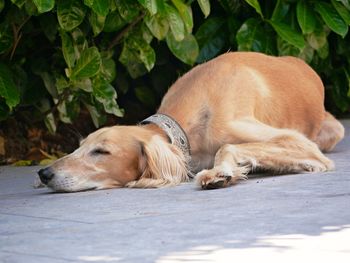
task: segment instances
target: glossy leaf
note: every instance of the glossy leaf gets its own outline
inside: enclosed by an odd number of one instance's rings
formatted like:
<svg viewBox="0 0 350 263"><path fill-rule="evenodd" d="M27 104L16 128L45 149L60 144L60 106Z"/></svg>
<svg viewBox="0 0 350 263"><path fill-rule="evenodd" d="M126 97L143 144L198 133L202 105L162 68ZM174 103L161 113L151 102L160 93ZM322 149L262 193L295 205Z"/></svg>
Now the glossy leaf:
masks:
<svg viewBox="0 0 350 263"><path fill-rule="evenodd" d="M106 17L104 16L102 16L96 13L92 12L89 16L89 21L93 31L95 37L96 36L103 30L103 29L105 22Z"/></svg>
<svg viewBox="0 0 350 263"><path fill-rule="evenodd" d="M335 0L338 2L342 3L344 7L345 6L350 12L350 1L348 0Z"/></svg>
<svg viewBox="0 0 350 263"><path fill-rule="evenodd" d="M271 19L271 20L276 21L282 21L285 17L290 9L290 3L286 2L283 0L277 0L277 2L273 11L273 13Z"/></svg>
<svg viewBox="0 0 350 263"><path fill-rule="evenodd" d="M292 29L289 25L279 22L273 21L269 21L269 22L280 37L292 45L300 49L300 50L304 48L305 44L303 37L300 33Z"/></svg>
<svg viewBox="0 0 350 263"><path fill-rule="evenodd" d="M33 0L33 1L37 8L40 14L41 13L47 12L51 10L52 10L55 4L55 0Z"/></svg>
<svg viewBox="0 0 350 263"><path fill-rule="evenodd" d="M85 16L86 7L82 4L80 0L72 0L68 1L64 0L60 0L58 1L57 2L57 15L59 23L61 28L67 31L70 31L75 28L81 24Z"/></svg>
<svg viewBox="0 0 350 263"><path fill-rule="evenodd" d="M223 28L226 21L224 18L214 17L215 18L210 18L203 23L196 33L195 36L199 46L200 51L196 61L199 63L206 61L214 57L219 54L219 53L223 48L225 44L226 40L226 33L224 28Z"/></svg>
<svg viewBox="0 0 350 263"><path fill-rule="evenodd" d="M116 102L117 94L115 90L112 85L111 86L108 82L102 78L98 77L93 80L93 94L97 101L98 101L103 104L105 111L116 116L121 117L123 116L123 112L119 107Z"/></svg>
<svg viewBox="0 0 350 263"><path fill-rule="evenodd" d="M338 2L334 0L331 0L332 4L337 11L339 15L340 15L347 25L350 25L350 11L344 6Z"/></svg>
<svg viewBox="0 0 350 263"><path fill-rule="evenodd" d="M344 38L346 35L348 31L348 27L347 25L338 13L331 4L323 2L317 2L316 1L315 6L316 11L320 14L323 20L331 30L340 35Z"/></svg>
<svg viewBox="0 0 350 263"><path fill-rule="evenodd" d="M172 0L172 2L178 11L184 23L185 28L187 31L187 33L191 33L193 28L193 19L191 7L184 4L182 0Z"/></svg>
<svg viewBox="0 0 350 263"><path fill-rule="evenodd" d="M313 32L315 28L316 24L316 18L314 10L311 7L305 0L302 0L297 2L297 17L299 25L302 30L303 34L308 34Z"/></svg>
<svg viewBox="0 0 350 263"><path fill-rule="evenodd" d="M245 0L245 2L246 2L255 9L255 11L259 14L260 14L261 17L263 17L263 16L260 5L258 1L259 0Z"/></svg>
<svg viewBox="0 0 350 263"><path fill-rule="evenodd" d="M95 46L90 48L86 49L82 52L80 57L77 61L75 66L69 72L69 73L68 77L72 79L79 79L91 77L95 75L99 72L101 64L101 58L98 50Z"/></svg>
<svg viewBox="0 0 350 263"><path fill-rule="evenodd" d="M176 41L176 40L172 34L168 34L166 38L166 41L169 48L174 55L183 62L187 64L192 65L194 64L197 58L199 53L199 49L198 44L194 36L190 34L186 35L184 39L181 41Z"/></svg>
<svg viewBox="0 0 350 263"><path fill-rule="evenodd" d="M109 12L109 1L105 0L94 0L92 5L91 7L94 12L100 16L105 17L106 17Z"/></svg>
<svg viewBox="0 0 350 263"><path fill-rule="evenodd" d="M62 49L63 56L65 60L68 67L71 68L74 66L76 58L75 53L74 46L73 48L73 43L72 39L69 34L62 30L60 32L61 39Z"/></svg>
<svg viewBox="0 0 350 263"><path fill-rule="evenodd" d="M142 6L148 10L151 15L155 15L156 14L158 9L157 6L157 0L138 0L138 1Z"/></svg>
<svg viewBox="0 0 350 263"><path fill-rule="evenodd" d="M140 38L127 38L124 44L122 53L119 58L119 61L125 65L130 71L129 71L133 76L137 76L142 75L142 69L137 64L142 63L149 72L153 67L156 60L156 56L153 49L144 39ZM133 72L135 68L137 71Z"/></svg>
<svg viewBox="0 0 350 263"><path fill-rule="evenodd" d="M206 18L210 13L210 4L209 0L197 0L198 4L199 4L200 8Z"/></svg>
<svg viewBox="0 0 350 263"><path fill-rule="evenodd" d="M119 30L127 24L127 23L121 16L118 11L114 11L110 13L109 13L105 21L103 31L106 32L114 32Z"/></svg>
<svg viewBox="0 0 350 263"><path fill-rule="evenodd" d="M61 121L65 123L72 124L73 122L78 116L80 112L80 105L73 95L71 95L57 107L59 113L59 117Z"/></svg>
<svg viewBox="0 0 350 263"><path fill-rule="evenodd" d="M116 66L114 60L111 58L104 58L102 59L101 72L101 77L103 77L106 81L110 83L115 79L116 75Z"/></svg>
<svg viewBox="0 0 350 263"><path fill-rule="evenodd" d="M250 51L263 52L269 54L274 54L275 47L274 46L271 35L266 32L262 25L261 21L255 18L250 18L243 24L237 32L236 37L237 42L239 51Z"/></svg>
<svg viewBox="0 0 350 263"><path fill-rule="evenodd" d="M0 97L5 99L5 101L10 110L17 105L20 101L20 94L13 80L13 76L8 66L2 63L0 63Z"/></svg>
<svg viewBox="0 0 350 263"><path fill-rule="evenodd" d="M125 21L130 22L134 20L139 14L140 12L138 2L135 0L132 1L128 0L115 0L116 2L117 7L118 11L121 16Z"/></svg>
<svg viewBox="0 0 350 263"><path fill-rule="evenodd" d="M184 39L185 33L184 23L180 15L177 10L173 7L169 5L166 5L167 18L172 34L176 41L180 41Z"/></svg>
<svg viewBox="0 0 350 263"><path fill-rule="evenodd" d="M160 40L164 39L168 32L169 28L169 24L167 19L159 14L157 14L153 16L146 16L144 20L146 25L153 35L154 36L159 40Z"/></svg>

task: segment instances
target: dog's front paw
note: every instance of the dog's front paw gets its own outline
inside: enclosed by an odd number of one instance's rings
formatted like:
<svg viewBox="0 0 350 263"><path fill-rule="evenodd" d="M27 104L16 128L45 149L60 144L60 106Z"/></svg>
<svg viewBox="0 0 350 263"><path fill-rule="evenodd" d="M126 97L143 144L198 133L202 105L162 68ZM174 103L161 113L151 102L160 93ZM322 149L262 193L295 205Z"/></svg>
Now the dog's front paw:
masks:
<svg viewBox="0 0 350 263"><path fill-rule="evenodd" d="M197 182L202 189L214 189L221 188L225 187L229 185L232 179L232 174L223 173L222 171L217 171L216 169L212 169L210 170L204 170L198 173L196 177L197 178Z"/></svg>
<svg viewBox="0 0 350 263"><path fill-rule="evenodd" d="M242 179L246 179L246 176L247 172L246 168L238 167L233 171L231 171L227 169L219 169L222 167L214 167L213 169L209 170L204 170L200 172L196 175L197 184L203 189L209 190L210 189L215 189L222 188L235 184L238 180Z"/></svg>

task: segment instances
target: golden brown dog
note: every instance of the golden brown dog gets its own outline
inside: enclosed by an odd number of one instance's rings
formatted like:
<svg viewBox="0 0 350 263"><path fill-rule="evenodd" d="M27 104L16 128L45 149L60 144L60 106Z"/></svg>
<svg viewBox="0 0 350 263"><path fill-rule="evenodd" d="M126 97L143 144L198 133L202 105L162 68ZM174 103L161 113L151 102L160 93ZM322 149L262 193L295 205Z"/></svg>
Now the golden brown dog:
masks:
<svg viewBox="0 0 350 263"><path fill-rule="evenodd" d="M198 65L175 82L164 97L158 112L169 116L181 126L187 136L191 150L190 158L178 147L170 142L167 134L160 126L153 123L135 126L117 126L101 129L91 134L83 141L78 149L50 166L39 171L40 180L55 191L74 191L123 187L157 187L177 184L189 180L189 175L197 173L196 180L203 189L223 187L234 184L237 180L245 178L246 174L255 170L266 170L275 174L328 171L334 168L333 162L323 155L321 151L329 151L344 137L344 128L324 107L324 87L318 75L302 60L292 57L274 57L252 52L235 52L222 55L206 63Z"/></svg>

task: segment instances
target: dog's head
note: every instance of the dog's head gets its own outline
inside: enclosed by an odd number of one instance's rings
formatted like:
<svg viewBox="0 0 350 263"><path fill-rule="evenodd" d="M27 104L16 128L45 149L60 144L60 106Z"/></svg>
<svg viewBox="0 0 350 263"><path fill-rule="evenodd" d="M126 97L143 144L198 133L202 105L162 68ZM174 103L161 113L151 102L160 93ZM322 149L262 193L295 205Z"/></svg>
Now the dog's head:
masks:
<svg viewBox="0 0 350 263"><path fill-rule="evenodd" d="M174 185L186 180L187 176L187 172L185 159L181 151L173 145L167 142L166 138L160 135L153 130L144 127L132 126L116 126L108 128L103 128L91 134L81 142L80 147L72 153L56 161L52 165L38 171L41 182L56 191L72 192L77 191L99 189L125 187L158 187L164 185Z"/></svg>

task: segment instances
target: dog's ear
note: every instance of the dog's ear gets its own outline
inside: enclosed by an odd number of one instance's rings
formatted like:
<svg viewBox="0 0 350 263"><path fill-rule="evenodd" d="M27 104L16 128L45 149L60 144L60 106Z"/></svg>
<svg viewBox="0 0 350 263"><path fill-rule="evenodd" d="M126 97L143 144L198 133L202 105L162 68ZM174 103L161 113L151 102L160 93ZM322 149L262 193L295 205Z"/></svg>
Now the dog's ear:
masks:
<svg viewBox="0 0 350 263"><path fill-rule="evenodd" d="M176 185L187 180L187 172L188 174L185 157L182 152L175 146L167 142L158 135L152 137L150 141L146 141L140 142L140 150L139 167L141 175L139 179L127 184L128 187L138 187L142 188L149 187L158 187L168 185Z"/></svg>

